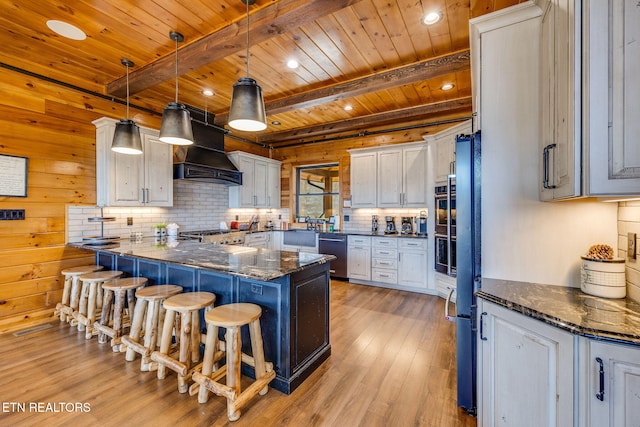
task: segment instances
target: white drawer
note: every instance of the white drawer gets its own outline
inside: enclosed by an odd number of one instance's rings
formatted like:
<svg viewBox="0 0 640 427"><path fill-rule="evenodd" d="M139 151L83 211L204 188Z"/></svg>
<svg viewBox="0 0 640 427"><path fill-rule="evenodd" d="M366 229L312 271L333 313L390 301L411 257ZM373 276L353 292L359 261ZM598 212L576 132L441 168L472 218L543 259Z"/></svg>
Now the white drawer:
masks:
<svg viewBox="0 0 640 427"><path fill-rule="evenodd" d="M366 236L357 236L349 235L348 238L348 245L351 246L365 246L369 247L371 244L371 238Z"/></svg>
<svg viewBox="0 0 640 427"><path fill-rule="evenodd" d="M388 258L392 258L397 259L397 249L393 249L381 248L374 247L372 251L372 256L375 257Z"/></svg>
<svg viewBox="0 0 640 427"><path fill-rule="evenodd" d="M407 249L426 250L428 241L424 238L399 238L399 248L403 249Z"/></svg>
<svg viewBox="0 0 640 427"><path fill-rule="evenodd" d="M397 269L397 258L373 258L372 261L372 267L374 268L393 269Z"/></svg>
<svg viewBox="0 0 640 427"><path fill-rule="evenodd" d="M373 240L373 247L376 248L397 248L397 243L398 239L396 238L374 237Z"/></svg>
<svg viewBox="0 0 640 427"><path fill-rule="evenodd" d="M397 272L393 270L377 269L375 267L372 271L372 276L371 280L373 281L393 284L397 284Z"/></svg>

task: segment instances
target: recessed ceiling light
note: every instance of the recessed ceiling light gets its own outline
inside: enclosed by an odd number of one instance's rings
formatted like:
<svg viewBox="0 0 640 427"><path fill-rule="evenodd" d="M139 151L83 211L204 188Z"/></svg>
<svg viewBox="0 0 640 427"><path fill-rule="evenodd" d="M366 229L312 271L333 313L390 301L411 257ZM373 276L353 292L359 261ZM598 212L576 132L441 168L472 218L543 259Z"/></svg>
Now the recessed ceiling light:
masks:
<svg viewBox="0 0 640 427"><path fill-rule="evenodd" d="M456 86L452 83L444 83L440 88L441 90L446 91L453 89Z"/></svg>
<svg viewBox="0 0 640 427"><path fill-rule="evenodd" d="M344 110L346 111L350 111L353 110L353 106L349 104L348 104L344 106Z"/></svg>
<svg viewBox="0 0 640 427"><path fill-rule="evenodd" d="M46 23L49 29L62 36L74 40L86 40L86 34L82 30L75 26L71 24L62 21L56 20L48 20Z"/></svg>
<svg viewBox="0 0 640 427"><path fill-rule="evenodd" d="M203 89L202 92L203 95L209 97L214 95L214 94L213 90L209 89Z"/></svg>
<svg viewBox="0 0 640 427"><path fill-rule="evenodd" d="M291 69L295 69L299 67L299 62L295 59L289 59L287 62L287 67Z"/></svg>
<svg viewBox="0 0 640 427"><path fill-rule="evenodd" d="M421 21L423 25L432 25L438 22L441 18L441 17L440 13L436 12L431 12L425 15L424 15Z"/></svg>

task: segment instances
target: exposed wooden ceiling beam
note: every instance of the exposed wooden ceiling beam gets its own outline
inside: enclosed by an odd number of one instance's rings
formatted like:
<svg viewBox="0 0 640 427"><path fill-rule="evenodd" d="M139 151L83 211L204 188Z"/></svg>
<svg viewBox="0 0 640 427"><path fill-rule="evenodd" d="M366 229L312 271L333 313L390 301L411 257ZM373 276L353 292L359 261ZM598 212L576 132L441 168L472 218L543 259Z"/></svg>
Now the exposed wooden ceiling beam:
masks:
<svg viewBox="0 0 640 427"><path fill-rule="evenodd" d="M430 79L440 76L470 69L470 50L466 49L438 57L414 63L404 66L329 86L324 87L272 101L266 103L265 107L268 115L276 114L303 108L307 108L364 94ZM229 114L216 114L215 123L221 125L227 124Z"/></svg>
<svg viewBox="0 0 640 427"><path fill-rule="evenodd" d="M470 114L472 110L472 100L470 96L456 99L430 104L384 112L341 121L276 133L272 133L259 138L259 143L274 145L277 149L277 143L294 140L300 140L330 134L336 134L342 132L356 130L362 130L368 127L377 126L381 126L397 123L401 120L405 122L422 119L431 118L436 114L442 114L463 113Z"/></svg>
<svg viewBox="0 0 640 427"><path fill-rule="evenodd" d="M252 14L250 18L250 34L252 43L257 44L326 15L357 3L362 0L280 0L275 3ZM178 74L181 75L231 55L246 47L246 34L247 28L243 19L238 21L218 31L185 46L179 50ZM130 94L134 94L169 80L175 78L175 57L172 53L129 73ZM106 92L117 97L126 97L126 77L122 77L106 85Z"/></svg>

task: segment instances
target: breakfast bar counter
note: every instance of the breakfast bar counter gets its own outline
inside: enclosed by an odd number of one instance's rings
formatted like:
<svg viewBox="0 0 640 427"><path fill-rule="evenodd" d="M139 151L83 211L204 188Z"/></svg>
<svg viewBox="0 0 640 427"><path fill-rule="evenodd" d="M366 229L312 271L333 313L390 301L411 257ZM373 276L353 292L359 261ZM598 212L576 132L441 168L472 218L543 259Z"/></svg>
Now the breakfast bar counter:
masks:
<svg viewBox="0 0 640 427"><path fill-rule="evenodd" d="M191 241L177 241L158 244L153 238L140 241L127 241L101 246L94 246L72 243L68 245L96 252L96 263L108 269L124 271L129 276L148 278L150 284L173 284L182 286L185 292L213 292L216 296L215 306L232 303L243 302L258 304L262 309L261 325L266 359L274 364L276 377L271 384L273 388L288 394L298 386L330 355L331 349L329 338L329 263L334 257L330 255L291 252L230 245L219 246ZM243 351L250 352L248 334L245 338L243 330ZM246 374L253 377L252 368L243 366Z"/></svg>

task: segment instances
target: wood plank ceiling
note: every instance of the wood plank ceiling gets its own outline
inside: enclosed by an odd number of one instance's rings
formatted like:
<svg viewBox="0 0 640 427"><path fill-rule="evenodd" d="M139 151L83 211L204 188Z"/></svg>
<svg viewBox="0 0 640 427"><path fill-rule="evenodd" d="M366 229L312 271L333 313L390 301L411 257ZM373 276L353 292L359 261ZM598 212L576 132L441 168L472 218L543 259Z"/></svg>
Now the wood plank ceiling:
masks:
<svg viewBox="0 0 640 427"><path fill-rule="evenodd" d="M471 91L468 19L521 2L516 0L257 0L250 7L250 75L262 86L268 115L268 129L256 134L233 131L234 135L274 147L311 140L316 141L339 135L388 130L471 116ZM0 34L1 66L16 68L122 100L126 97L125 70L119 60L126 57L136 64L130 71L131 104L160 113L175 96L175 43L168 37L171 30L180 31L185 38L178 51L179 101L215 115L214 123L225 127L233 83L246 75L246 5L239 0L49 0L13 0L0 3ZM51 31L45 23L50 19L63 21L77 26L88 35L85 41L70 40ZM439 12L443 18L432 27L419 22L424 13ZM300 63L297 69L286 68L290 58ZM445 91L440 87L446 82L454 84L453 90ZM206 98L202 93L204 89L211 89L215 95ZM136 107L131 114L135 120Z"/></svg>

